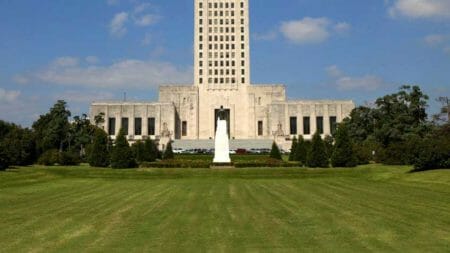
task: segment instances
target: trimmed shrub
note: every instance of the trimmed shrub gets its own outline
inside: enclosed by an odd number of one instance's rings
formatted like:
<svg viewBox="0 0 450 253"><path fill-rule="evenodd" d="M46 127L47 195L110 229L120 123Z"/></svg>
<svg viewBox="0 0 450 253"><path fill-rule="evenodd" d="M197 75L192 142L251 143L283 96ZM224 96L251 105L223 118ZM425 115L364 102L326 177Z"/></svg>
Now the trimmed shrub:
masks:
<svg viewBox="0 0 450 253"><path fill-rule="evenodd" d="M319 133L317 132L316 132L313 137L311 145L311 149L309 153L308 152L307 166L313 168L325 168L329 167L329 164L325 149L325 146L323 141Z"/></svg>
<svg viewBox="0 0 450 253"><path fill-rule="evenodd" d="M302 165L306 165L307 161L307 159L310 147L310 142L305 141L303 137L303 136L300 135L297 144L297 146L295 154L294 161L299 161Z"/></svg>
<svg viewBox="0 0 450 253"><path fill-rule="evenodd" d="M70 152L60 152L58 155L58 164L62 166L70 166L79 165L81 161L80 157L76 153Z"/></svg>
<svg viewBox="0 0 450 253"><path fill-rule="evenodd" d="M210 168L211 163L210 161L194 160L180 160L170 159L168 160L164 160L157 162L144 162L140 164L141 169L142 168Z"/></svg>
<svg viewBox="0 0 450 253"><path fill-rule="evenodd" d="M279 167L299 167L300 165L299 163L293 162L285 162L281 160L277 159L269 158L265 158L267 159L262 159L251 161L238 161L234 162L235 167L238 168L260 168Z"/></svg>
<svg viewBox="0 0 450 253"><path fill-rule="evenodd" d="M273 142L270 154L270 158L278 160L282 160L282 158L281 153L277 144L275 143L277 142Z"/></svg>
<svg viewBox="0 0 450 253"><path fill-rule="evenodd" d="M293 141L292 139L291 151L289 157L289 161L295 161L297 149L297 139L294 135Z"/></svg>
<svg viewBox="0 0 450 253"><path fill-rule="evenodd" d="M423 171L428 170L439 169L450 168L450 142L445 140L439 139L428 139L423 141L420 147L420 151L414 163L414 171Z"/></svg>
<svg viewBox="0 0 450 253"><path fill-rule="evenodd" d="M111 167L117 169L124 168L134 168L136 167L136 163L133 156L132 151L127 140L126 141L125 132L123 129L120 129L118 136L117 135L115 145L112 149L111 158Z"/></svg>
<svg viewBox="0 0 450 253"><path fill-rule="evenodd" d="M144 143L144 156L143 161L149 162L153 162L157 159L159 151L154 141L150 139L146 139Z"/></svg>
<svg viewBox="0 0 450 253"><path fill-rule="evenodd" d="M52 166L58 163L59 163L59 151L55 149L50 149L52 150L48 150L42 154L39 158L37 162L39 165Z"/></svg>
<svg viewBox="0 0 450 253"><path fill-rule="evenodd" d="M107 133L103 130L99 128L97 128L94 133L94 137L93 144L89 146L89 150L88 161L91 167L108 167L110 163L110 155L108 149L108 142L109 142Z"/></svg>
<svg viewBox="0 0 450 253"><path fill-rule="evenodd" d="M174 155L171 142L168 143L163 155L163 160L167 160L174 159Z"/></svg>
<svg viewBox="0 0 450 253"><path fill-rule="evenodd" d="M331 163L333 167L355 167L358 163L349 134L347 126L345 124L341 124L338 128L336 134L336 141L331 158Z"/></svg>
<svg viewBox="0 0 450 253"><path fill-rule="evenodd" d="M131 147L133 154L133 155L135 159L138 163L141 162L145 161L145 147L143 142L141 141L136 141Z"/></svg>

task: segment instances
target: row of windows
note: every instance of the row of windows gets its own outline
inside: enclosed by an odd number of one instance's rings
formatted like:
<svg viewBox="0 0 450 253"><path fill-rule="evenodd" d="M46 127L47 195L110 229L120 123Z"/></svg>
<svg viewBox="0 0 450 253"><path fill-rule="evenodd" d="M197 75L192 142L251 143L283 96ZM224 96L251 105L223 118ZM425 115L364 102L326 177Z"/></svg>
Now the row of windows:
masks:
<svg viewBox="0 0 450 253"><path fill-rule="evenodd" d="M235 19L208 19L208 24L209 26L216 25L235 25ZM245 24L245 21L242 17L240 20L240 24L243 25ZM201 17L199 20L199 25L203 25L203 20Z"/></svg>
<svg viewBox="0 0 450 253"><path fill-rule="evenodd" d="M209 43L209 47L208 45L209 50L235 50L235 44L228 44L230 43L224 44L215 44ZM243 50L245 49L245 45L243 42L241 45L241 50ZM203 50L203 45L201 42L199 45L199 49L202 50ZM202 39L202 36L200 36L200 39Z"/></svg>
<svg viewBox="0 0 450 253"><path fill-rule="evenodd" d="M236 78L208 78L208 84L235 84L236 82ZM203 78L199 78L199 84L203 84ZM241 78L241 83L245 84L245 78Z"/></svg>
<svg viewBox="0 0 450 253"><path fill-rule="evenodd" d="M235 58L235 52L231 52L231 55L229 52L223 53L222 51L219 55L218 51L213 54L212 52L209 52L208 55L209 58L219 58L220 55L220 58ZM203 58L203 52L199 52L199 58ZM245 52L241 52L241 58L245 58Z"/></svg>
<svg viewBox="0 0 450 253"><path fill-rule="evenodd" d="M234 17L235 15L235 11L209 11L208 14L208 16L213 17L220 17L229 16ZM203 17L203 10L200 10L199 13L199 17ZM240 15L243 16L244 16L245 13L244 10L240 10Z"/></svg>
<svg viewBox="0 0 450 253"><path fill-rule="evenodd" d="M208 3L208 8L226 8L234 8L235 6L233 2L229 3L228 2L224 3L220 2L221 3ZM203 4L201 1L199 4L199 8L201 9L203 8ZM244 2L241 2L240 5L241 8L244 8Z"/></svg>
<svg viewBox="0 0 450 253"><path fill-rule="evenodd" d="M311 129L311 118L309 117L303 117L303 131L301 134L298 130L297 119L297 117L290 117L290 127L289 131L290 135L297 135L299 134L308 135L312 134ZM318 116L317 118L316 116L316 131L320 134L324 134L324 119L322 116ZM337 127L337 117L333 116L329 118L331 134L335 134ZM264 133L263 128L263 121L258 121L258 136L263 136Z"/></svg>
<svg viewBox="0 0 450 253"><path fill-rule="evenodd" d="M138 136L142 135L142 118L135 118L134 121L134 135ZM108 134L112 136L116 135L116 118L109 118L108 121ZM153 136L156 134L155 131L155 125L156 121L155 118L148 118L147 121L148 131L147 131L149 136ZM121 123L120 127L123 128L126 133L129 133L129 118L123 117L125 118L121 118Z"/></svg>
<svg viewBox="0 0 450 253"><path fill-rule="evenodd" d="M208 72L209 75L234 75L236 74L236 70L234 69L219 69L209 69ZM204 73L203 69L199 69L199 75L203 75ZM241 75L245 75L245 69L241 69Z"/></svg>
<svg viewBox="0 0 450 253"><path fill-rule="evenodd" d="M230 67L234 67L236 66L235 61L208 61L208 66L211 67ZM241 67L243 67L245 66L245 62L243 59L241 62ZM203 61L199 61L199 67L203 67Z"/></svg>
<svg viewBox="0 0 450 253"><path fill-rule="evenodd" d="M209 33L235 33L235 28L233 27L209 27L208 30ZM243 27L241 27L240 30L241 33L245 33L245 28ZM203 27L199 27L199 33L203 33Z"/></svg>
<svg viewBox="0 0 450 253"><path fill-rule="evenodd" d="M229 35L223 36L224 35L218 36L219 35L211 36L213 35L209 36L208 37L208 42L227 42L231 41L233 42L235 41L235 37L234 35L228 36ZM199 37L199 41L202 42L203 42L203 37L201 34ZM243 34L241 37L241 41L245 41L245 37Z"/></svg>
<svg viewBox="0 0 450 253"><path fill-rule="evenodd" d="M232 52L214 52L209 52L208 55L209 58L235 58L236 54L233 50ZM241 57L244 58L245 58L245 53L243 50L241 53Z"/></svg>

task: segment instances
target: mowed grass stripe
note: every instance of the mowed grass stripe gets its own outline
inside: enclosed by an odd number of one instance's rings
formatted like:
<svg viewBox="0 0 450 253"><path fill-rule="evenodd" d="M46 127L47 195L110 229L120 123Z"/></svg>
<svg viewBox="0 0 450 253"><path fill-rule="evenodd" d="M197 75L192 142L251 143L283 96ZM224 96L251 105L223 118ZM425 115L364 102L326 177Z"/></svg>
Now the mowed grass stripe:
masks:
<svg viewBox="0 0 450 253"><path fill-rule="evenodd" d="M359 252L363 251L388 252L404 251L413 252L443 252L450 249L450 205L450 190L446 185L450 176L450 171L442 171L421 174L406 174L407 168L370 165L353 170L343 169L316 170L292 169L268 169L215 171L205 170L166 170L122 171L93 169L57 168L48 170L28 168L12 173L0 173L0 213L8 214L0 217L0 248L6 252L28 251L39 252L81 251L90 252L116 251L123 252L169 251L180 252L240 252L244 251L269 252L277 251L290 252ZM432 181L441 179L443 183Z"/></svg>

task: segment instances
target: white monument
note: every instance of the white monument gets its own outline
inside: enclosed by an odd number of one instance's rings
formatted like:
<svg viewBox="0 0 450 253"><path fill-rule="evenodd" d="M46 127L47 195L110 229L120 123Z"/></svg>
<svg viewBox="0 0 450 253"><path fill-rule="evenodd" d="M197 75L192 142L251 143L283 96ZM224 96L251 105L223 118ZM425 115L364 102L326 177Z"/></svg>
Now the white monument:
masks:
<svg viewBox="0 0 450 253"><path fill-rule="evenodd" d="M223 112L223 107L222 107L217 120L217 127L215 139L215 154L214 158L213 163L230 163L231 161L229 151L229 139L227 127L227 121L224 117Z"/></svg>

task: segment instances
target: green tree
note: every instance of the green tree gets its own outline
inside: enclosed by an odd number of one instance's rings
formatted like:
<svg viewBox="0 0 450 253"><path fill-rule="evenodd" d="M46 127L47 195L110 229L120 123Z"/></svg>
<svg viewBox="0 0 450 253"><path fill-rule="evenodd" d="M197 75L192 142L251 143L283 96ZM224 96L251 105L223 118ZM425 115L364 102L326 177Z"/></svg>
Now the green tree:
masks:
<svg viewBox="0 0 450 253"><path fill-rule="evenodd" d="M332 136L328 135L326 135L323 141L324 141L325 149L327 156L328 159L330 159L332 155L334 146L334 138Z"/></svg>
<svg viewBox="0 0 450 253"><path fill-rule="evenodd" d="M308 154L307 162L307 166L313 168L325 168L329 167L329 163L325 149L325 146L320 134L317 131L314 135L312 140L310 152Z"/></svg>
<svg viewBox="0 0 450 253"><path fill-rule="evenodd" d="M83 116L74 116L72 124L71 122L68 137L68 149L73 153L77 153L80 157L84 158L86 154L86 147L92 143L94 135L95 135L96 127L91 124L86 114L81 115Z"/></svg>
<svg viewBox="0 0 450 253"><path fill-rule="evenodd" d="M35 143L33 133L28 129L23 129L19 126L13 125L9 132L3 138L3 152L8 158L10 164L15 165L24 166L33 164L35 160Z"/></svg>
<svg viewBox="0 0 450 253"><path fill-rule="evenodd" d="M115 142L115 146L112 148L111 159L111 167L116 169L123 168L132 168L136 167L136 163L134 159L132 151L127 140L126 139L126 134L124 130L125 129L120 129L119 133L116 138Z"/></svg>
<svg viewBox="0 0 450 253"><path fill-rule="evenodd" d="M349 135L348 129L345 124L340 124L335 135L336 141L332 154L331 159L331 163L333 167L355 167L357 164L357 158L355 153L353 150L353 145Z"/></svg>
<svg viewBox="0 0 450 253"><path fill-rule="evenodd" d="M270 158L278 160L282 160L281 152L280 151L278 146L275 141L274 141L272 145L271 151L270 154Z"/></svg>
<svg viewBox="0 0 450 253"><path fill-rule="evenodd" d="M158 156L158 149L154 141L150 139L146 139L144 143L144 161L149 162L155 162Z"/></svg>
<svg viewBox="0 0 450 253"><path fill-rule="evenodd" d="M62 100L58 100L56 104L51 108L49 113L40 116L40 118L35 122L34 122L32 127L34 131L36 138L36 143L39 153L42 153L47 150L54 149L58 149L62 151L68 143L70 125L68 120L71 115L70 111L66 109L66 102Z"/></svg>
<svg viewBox="0 0 450 253"><path fill-rule="evenodd" d="M306 165L310 146L309 143L304 140L303 136L300 135L298 139L294 161L298 161L302 163L302 165Z"/></svg>
<svg viewBox="0 0 450 253"><path fill-rule="evenodd" d="M92 145L90 147L90 152L88 157L88 161L90 165L90 166L97 167L108 167L110 163L110 156L108 148L108 136L105 131L99 128L97 128L94 133L94 137Z"/></svg>
<svg viewBox="0 0 450 253"><path fill-rule="evenodd" d="M169 140L169 143L167 145L163 155L163 159L166 160L174 159L174 155L171 142Z"/></svg>
<svg viewBox="0 0 450 253"><path fill-rule="evenodd" d="M140 141L136 141L131 147L133 152L133 156L135 157L136 161L140 163L141 162L146 161L147 156L145 152L145 146L144 142Z"/></svg>
<svg viewBox="0 0 450 253"><path fill-rule="evenodd" d="M6 170L9 166L10 164L9 159L5 151L5 146L3 142L0 142L0 171Z"/></svg>
<svg viewBox="0 0 450 253"><path fill-rule="evenodd" d="M292 139L291 151L289 157L289 161L295 161L297 149L297 139L294 135L293 141Z"/></svg>

